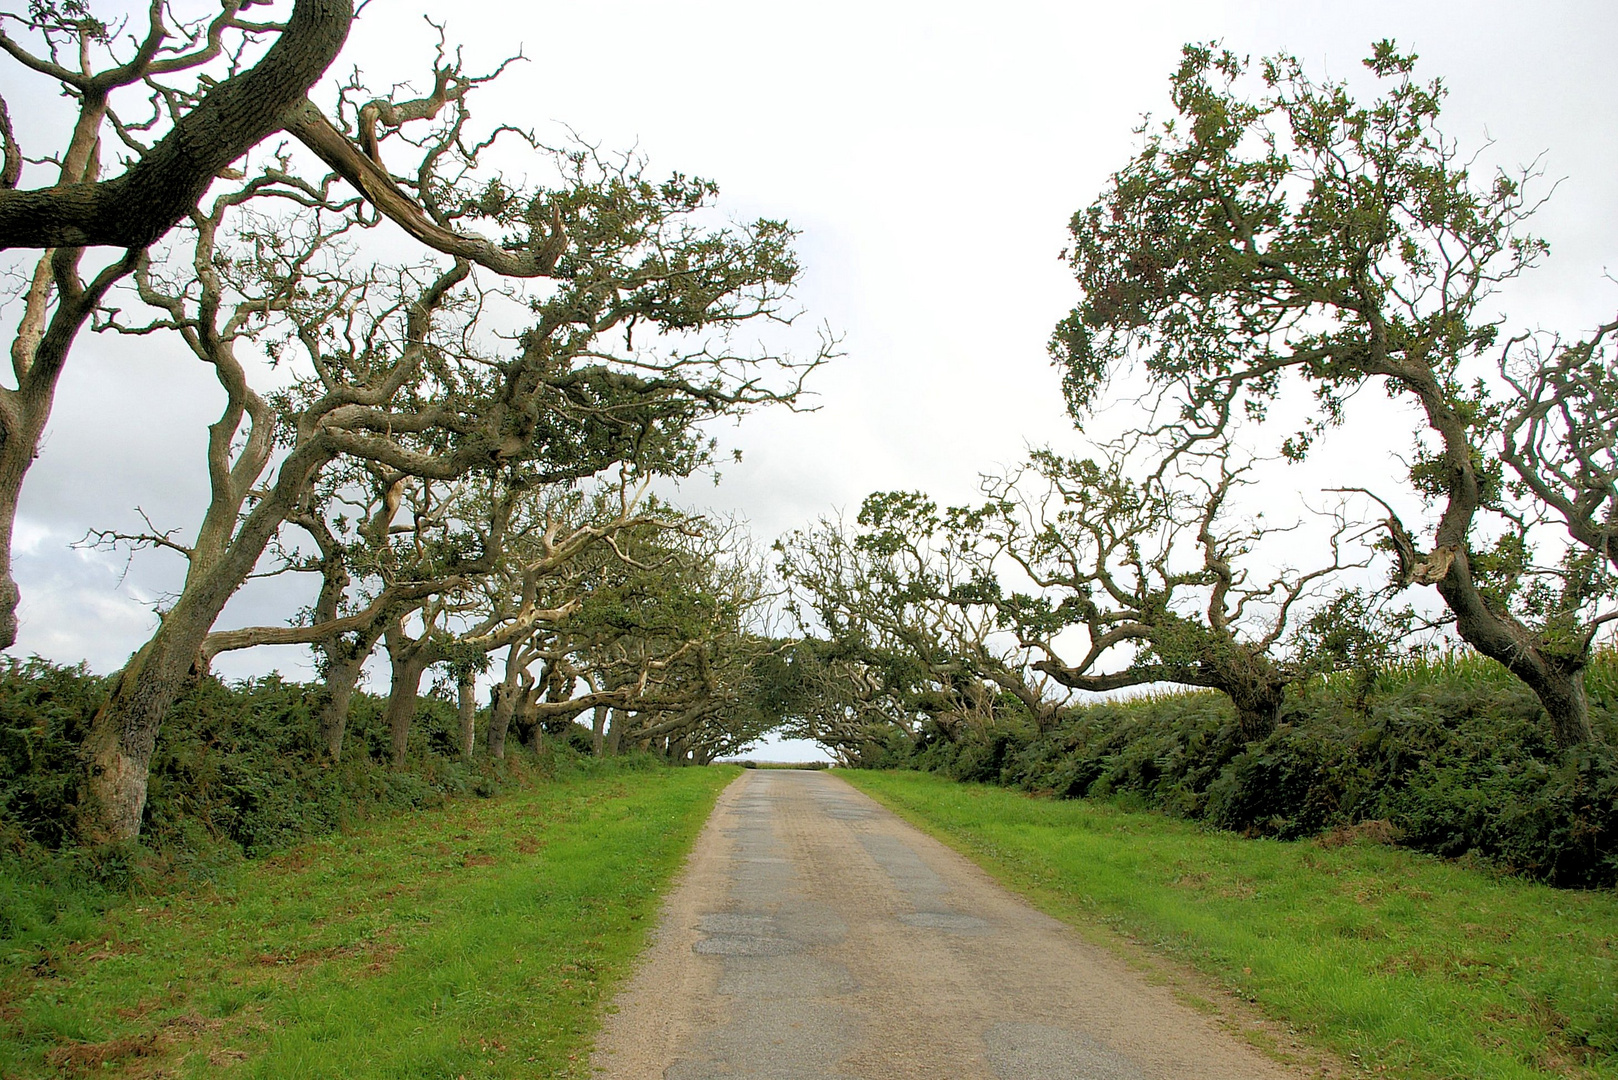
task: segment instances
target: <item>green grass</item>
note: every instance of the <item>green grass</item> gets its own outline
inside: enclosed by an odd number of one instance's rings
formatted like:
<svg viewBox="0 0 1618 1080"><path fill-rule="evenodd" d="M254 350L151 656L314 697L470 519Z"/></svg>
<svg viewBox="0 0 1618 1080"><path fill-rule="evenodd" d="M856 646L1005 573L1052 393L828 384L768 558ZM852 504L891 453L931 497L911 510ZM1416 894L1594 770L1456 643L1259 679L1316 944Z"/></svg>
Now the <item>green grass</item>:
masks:
<svg viewBox="0 0 1618 1080"><path fill-rule="evenodd" d="M1428 1078L1618 1077L1618 895L1553 889L1345 836L1295 842L1245 839L1154 814L1131 812L1084 800L1056 801L916 772L841 772L842 777L957 848L1052 915L1074 924L1102 923L1205 972L1310 1040L1374 1074Z"/></svg>
<svg viewBox="0 0 1618 1080"><path fill-rule="evenodd" d="M655 917L660 894L684 857L733 768L627 770L609 765L486 800L466 800L299 846L273 858L238 866L202 890L121 901L95 921L94 935L16 949L0 960L0 1074L10 1077L215 1075L228 1066L233 1077L583 1077L602 1002L627 971Z"/></svg>

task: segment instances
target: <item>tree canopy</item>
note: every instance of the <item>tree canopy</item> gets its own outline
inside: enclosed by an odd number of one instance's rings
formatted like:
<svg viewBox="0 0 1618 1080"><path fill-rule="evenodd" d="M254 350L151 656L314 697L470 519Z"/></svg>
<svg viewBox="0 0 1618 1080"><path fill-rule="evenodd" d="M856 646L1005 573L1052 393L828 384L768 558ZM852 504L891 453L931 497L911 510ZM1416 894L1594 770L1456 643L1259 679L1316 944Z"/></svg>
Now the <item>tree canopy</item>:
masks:
<svg viewBox="0 0 1618 1080"><path fill-rule="evenodd" d="M1414 77L1416 58L1384 40L1365 63L1386 90L1364 105L1340 82L1316 83L1293 57L1276 56L1256 67L1211 46L1188 47L1171 84L1175 117L1144 130L1143 146L1092 205L1073 217L1070 258L1083 298L1057 329L1051 345L1071 412L1082 419L1112 371L1137 361L1160 396L1159 432L1183 448L1226 438L1264 422L1286 386L1299 383L1311 393L1315 407L1278 443L1281 454L1301 460L1321 436L1346 423L1347 396L1370 383L1420 409L1408 482L1437 512L1431 528L1415 531L1389 510L1387 543L1398 559L1397 584L1435 586L1461 639L1533 687L1563 745L1591 738L1581 672L1614 596L1611 555L1536 563L1533 526L1547 508L1577 532L1582 511L1543 498L1555 488L1609 508L1610 475L1546 471L1551 462L1577 463L1579 438L1531 451L1520 436L1543 439L1562 416L1546 398L1570 400L1557 379L1517 371L1514 394L1487 375L1524 358L1517 339L1504 340L1492 299L1498 287L1531 267L1547 248L1524 228L1535 205L1530 174L1479 176L1438 124L1445 88ZM1376 476L1344 475L1342 488L1374 487ZM1577 358L1599 348L1599 339L1556 355Z"/></svg>

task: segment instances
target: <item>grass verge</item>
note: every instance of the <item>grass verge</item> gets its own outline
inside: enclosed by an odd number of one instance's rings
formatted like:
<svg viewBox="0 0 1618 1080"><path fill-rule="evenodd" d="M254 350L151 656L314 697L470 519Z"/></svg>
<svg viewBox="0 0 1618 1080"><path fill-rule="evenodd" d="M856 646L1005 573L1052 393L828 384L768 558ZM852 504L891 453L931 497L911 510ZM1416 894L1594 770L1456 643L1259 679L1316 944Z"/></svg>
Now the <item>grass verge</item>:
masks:
<svg viewBox="0 0 1618 1080"><path fill-rule="evenodd" d="M839 775L967 855L1049 914L1072 923L1103 923L1195 967L1369 1074L1423 1078L1618 1078L1618 895L1557 890L1378 844L1348 831L1299 842L1245 839L1154 814L1131 812L1085 800L1057 801L920 773L849 771Z"/></svg>
<svg viewBox="0 0 1618 1080"><path fill-rule="evenodd" d="M323 1077L584 1077L602 1000L626 974L655 918L659 898L735 768L627 770L607 763L489 800L467 800L305 844L272 858L235 867L203 890L120 901L96 921L95 935L14 950L0 959L0 1059L5 1077L158 1076Z"/></svg>

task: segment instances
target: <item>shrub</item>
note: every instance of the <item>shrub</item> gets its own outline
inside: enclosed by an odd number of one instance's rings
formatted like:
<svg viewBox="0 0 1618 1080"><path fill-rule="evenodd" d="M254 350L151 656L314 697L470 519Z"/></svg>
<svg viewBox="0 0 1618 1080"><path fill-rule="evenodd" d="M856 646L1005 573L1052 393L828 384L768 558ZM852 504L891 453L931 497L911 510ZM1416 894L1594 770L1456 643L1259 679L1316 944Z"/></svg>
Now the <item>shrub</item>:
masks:
<svg viewBox="0 0 1618 1080"><path fill-rule="evenodd" d="M7 657L0 661L0 843L15 850L31 844L54 850L70 838L80 776L79 749L90 722L105 695L105 680L90 674L85 666L61 667L34 656L25 661Z"/></svg>
<svg viewBox="0 0 1618 1080"><path fill-rule="evenodd" d="M1258 743L1242 745L1228 700L1212 692L1168 693L1071 709L1048 733L1036 735L1013 728L974 732L951 742L932 731L889 759L961 779L1000 783L1061 797L1108 798L1251 835L1293 839L1378 821L1403 845L1444 856L1481 858L1505 869L1562 886L1602 888L1618 882L1618 661L1606 654L1590 672L1593 721L1605 741L1560 753L1550 741L1544 716L1531 692L1489 663L1464 654L1391 666L1372 680L1328 679L1302 686L1289 697L1278 730Z"/></svg>
<svg viewBox="0 0 1618 1080"><path fill-rule="evenodd" d="M214 862L262 855L305 837L339 829L347 820L438 805L446 796L496 794L507 769L484 762L468 764L460 759L459 722L453 703L431 694L421 697L411 735L408 770L399 773L387 767L390 751L381 698L356 693L343 762L332 764L323 755L309 687L273 675L231 684L210 677L195 681L171 710L152 760L140 848L126 857L108 849L75 871L124 888L142 866L204 872ZM106 681L79 667L58 666L37 658L0 665L0 844L48 878L44 854L72 847L80 774L79 746L107 690Z"/></svg>

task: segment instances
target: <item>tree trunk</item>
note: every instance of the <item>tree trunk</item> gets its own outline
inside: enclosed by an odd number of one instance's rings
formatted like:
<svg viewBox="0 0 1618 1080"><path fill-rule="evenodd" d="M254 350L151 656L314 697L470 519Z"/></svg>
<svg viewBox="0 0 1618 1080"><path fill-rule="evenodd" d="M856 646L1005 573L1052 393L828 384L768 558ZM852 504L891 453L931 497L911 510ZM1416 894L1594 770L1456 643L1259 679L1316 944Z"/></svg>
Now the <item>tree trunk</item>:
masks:
<svg viewBox="0 0 1618 1080"><path fill-rule="evenodd" d="M321 735L326 752L332 762L341 760L352 696L367 656L344 656L327 662L325 679L317 697Z"/></svg>
<svg viewBox="0 0 1618 1080"><path fill-rule="evenodd" d="M604 752L604 735L609 709L605 706L598 706L593 710L592 723L592 747L593 755L598 758L602 757Z"/></svg>
<svg viewBox="0 0 1618 1080"><path fill-rule="evenodd" d="M1469 539L1475 514L1484 502L1467 417L1450 404L1440 379L1430 368L1395 372L1423 403L1431 429L1443 439L1448 501L1434 533L1434 556L1447 552L1450 561L1441 578L1429 578L1456 618L1456 633L1478 652L1499 662L1534 691L1551 721L1552 735L1560 749L1594 741L1582 675L1590 656L1587 642L1575 652L1547 647L1547 643L1508 612L1494 610L1470 573Z"/></svg>
<svg viewBox="0 0 1618 1080"><path fill-rule="evenodd" d="M616 757L621 753L623 736L623 731L625 724L624 713L622 709L612 708L609 715L609 724L606 737L606 749L607 755Z"/></svg>
<svg viewBox="0 0 1618 1080"><path fill-rule="evenodd" d="M339 634L318 644L324 658L324 683L317 697L321 734L327 754L333 762L340 761L345 739L347 721L353 693L363 669L383 631L384 623L380 620L351 637Z"/></svg>
<svg viewBox="0 0 1618 1080"><path fill-rule="evenodd" d="M1287 682L1264 657L1243 656L1247 663L1235 666L1225 665L1215 682L1218 689L1225 693L1235 707L1239 731L1244 742L1249 743L1260 741L1275 732L1284 700Z"/></svg>
<svg viewBox="0 0 1618 1080"><path fill-rule="evenodd" d="M472 671L466 670L459 673L457 678L458 710L460 724L462 755L463 760L469 761L473 758L475 746L475 722L477 707L475 695L475 676Z"/></svg>
<svg viewBox="0 0 1618 1080"><path fill-rule="evenodd" d="M389 696L386 708L386 718L390 734L391 766L396 770L404 768L407 759L408 739L418 703L420 681L432 658L425 642L402 644L399 652L390 652L390 663L392 675Z"/></svg>
<svg viewBox="0 0 1618 1080"><path fill-rule="evenodd" d="M519 727L528 731L530 750L536 754L544 749L545 735L544 725L539 719L527 700L520 705L521 714Z"/></svg>
<svg viewBox="0 0 1618 1080"><path fill-rule="evenodd" d="M1271 735L1277 727L1280 710L1284 700L1284 684L1260 684L1225 690L1236 708L1239 731L1244 742L1250 743L1259 741Z"/></svg>
<svg viewBox="0 0 1618 1080"><path fill-rule="evenodd" d="M1456 617L1457 634L1480 653L1500 663L1534 692L1549 717L1553 737L1560 750L1595 741L1584 677L1589 652L1566 655L1553 653L1533 634L1514 619L1506 618L1488 609L1472 581L1468 554L1463 550L1457 553L1446 577L1436 586Z"/></svg>
<svg viewBox="0 0 1618 1080"><path fill-rule="evenodd" d="M514 713L521 699L526 693L522 678L525 670L525 655L521 642L513 642L508 648L503 679L491 688L491 712L488 735L488 753L493 758L503 758L506 740Z"/></svg>
<svg viewBox="0 0 1618 1080"><path fill-rule="evenodd" d="M10 424L0 423L0 648L8 648L15 644L17 632L16 610L20 600L20 592L12 574L12 538L21 488L38 446L39 429L25 420L13 431Z"/></svg>
<svg viewBox="0 0 1618 1080"><path fill-rule="evenodd" d="M201 656L202 645L223 607L246 579L304 488L330 459L330 453L308 446L295 450L282 465L275 486L249 512L232 539L205 553L199 543L180 596L146 645L136 652L117 676L107 701L92 720L85 746L87 776L80 828L93 844L138 837L146 796L148 771L159 728Z"/></svg>
<svg viewBox="0 0 1618 1080"><path fill-rule="evenodd" d="M121 176L99 183L73 184L34 190L0 190L0 248L85 246L144 247L160 237L195 206L217 173L281 128L283 111L299 101L338 56L354 15L349 0L296 0L282 32L257 64L211 87L168 133L138 157Z"/></svg>
<svg viewBox="0 0 1618 1080"><path fill-rule="evenodd" d="M1276 729L1285 696L1285 690L1290 681L1258 646L1248 645L1228 638L1207 642L1193 683L1218 690L1228 697L1236 709L1238 728L1244 742L1251 743L1267 738Z"/></svg>
<svg viewBox="0 0 1618 1080"><path fill-rule="evenodd" d="M1585 683L1585 666L1582 662L1569 670L1558 664L1547 664L1545 673L1536 682L1529 682L1546 710L1551 723L1553 737L1560 749L1568 749L1582 744L1596 742L1597 738L1589 717L1589 701Z"/></svg>
<svg viewBox="0 0 1618 1080"><path fill-rule="evenodd" d="M0 388L0 649L14 646L17 632L16 611L21 596L12 574L12 540L20 493L28 470L39 452L41 435L49 420L60 375L79 329L89 320L109 288L129 274L135 266L136 252L128 252L123 259L106 267L72 299L62 298L61 281L77 281L82 250L47 251L37 264L24 296L24 311L11 347L11 362L19 384L15 390ZM71 176L76 168L93 175L93 146L71 146L62 170ZM55 312L48 314L49 301L54 294L58 302Z"/></svg>
<svg viewBox="0 0 1618 1080"><path fill-rule="evenodd" d="M488 752L491 758L503 759L506 739L514 708L516 691L508 687L502 682L494 685L491 689L491 712L487 735Z"/></svg>
<svg viewBox="0 0 1618 1080"><path fill-rule="evenodd" d="M135 654L115 678L107 700L92 721L84 749L87 770L86 803L81 808L81 826L85 839L94 844L135 839L139 834L147 793L149 769L161 723L195 671L192 665L202 641L222 605L185 604L185 596L164 618L153 638Z"/></svg>

